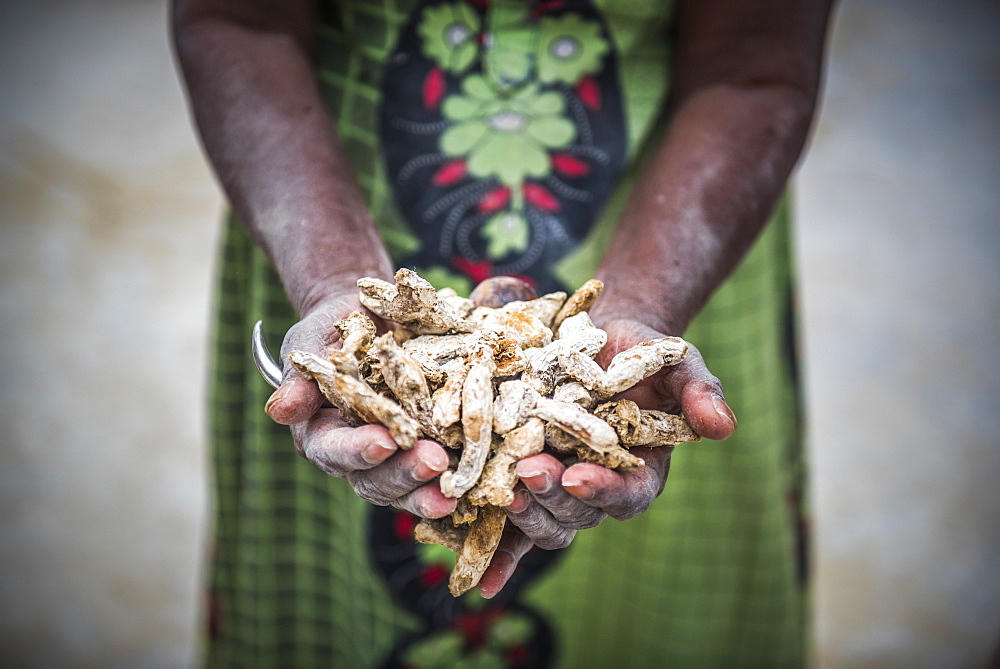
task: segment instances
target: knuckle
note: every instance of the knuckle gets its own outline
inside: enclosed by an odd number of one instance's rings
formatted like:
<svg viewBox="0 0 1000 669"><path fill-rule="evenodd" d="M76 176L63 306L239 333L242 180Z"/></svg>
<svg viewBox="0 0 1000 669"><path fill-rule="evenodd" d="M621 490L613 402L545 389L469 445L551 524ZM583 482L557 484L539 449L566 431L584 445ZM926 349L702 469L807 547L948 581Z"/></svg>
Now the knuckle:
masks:
<svg viewBox="0 0 1000 669"><path fill-rule="evenodd" d="M575 537L575 530L567 528L559 528L558 531L543 538L536 540L535 543L539 548L546 550L556 550L568 547L572 542Z"/></svg>
<svg viewBox="0 0 1000 669"><path fill-rule="evenodd" d="M609 511L610 515L618 520L627 520L647 511L662 489L658 479L652 472L643 469L636 472L628 487L628 491L622 503Z"/></svg>
<svg viewBox="0 0 1000 669"><path fill-rule="evenodd" d="M345 477L352 487L356 495L362 499L377 506L387 506L393 502L393 496L387 495L380 485L371 476L364 472L352 472Z"/></svg>
<svg viewBox="0 0 1000 669"><path fill-rule="evenodd" d="M573 530L580 530L593 528L600 524L608 515L602 510L592 508L581 514L576 514L574 517L565 519L562 524L566 527Z"/></svg>
<svg viewBox="0 0 1000 669"><path fill-rule="evenodd" d="M315 466L330 475L340 478L344 477L346 472L342 467L332 461L329 450L315 443L307 443L300 454Z"/></svg>

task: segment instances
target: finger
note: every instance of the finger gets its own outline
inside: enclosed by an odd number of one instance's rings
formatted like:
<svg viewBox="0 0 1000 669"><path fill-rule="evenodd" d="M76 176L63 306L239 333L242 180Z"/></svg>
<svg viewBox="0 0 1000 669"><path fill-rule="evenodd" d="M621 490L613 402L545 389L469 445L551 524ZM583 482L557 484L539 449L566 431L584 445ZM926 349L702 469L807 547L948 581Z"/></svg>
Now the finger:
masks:
<svg viewBox="0 0 1000 669"><path fill-rule="evenodd" d="M538 455L524 459L518 463L516 470L519 477L532 496L552 517L560 525L571 530L586 529L596 526L606 517L605 513L568 493L563 487L561 482L565 467L554 458L547 455Z"/></svg>
<svg viewBox="0 0 1000 669"><path fill-rule="evenodd" d="M365 469L358 469L347 473L346 477L358 496L376 505L385 506L406 495L441 474L448 466L448 457L443 448L434 442L420 439L409 451L402 451L378 465Z"/></svg>
<svg viewBox="0 0 1000 669"><path fill-rule="evenodd" d="M669 454L665 448L652 449L632 449L635 453L647 460L647 466L640 469L626 472L617 472L591 463L578 463L568 468L562 478L562 485L568 493L581 499L619 520L625 520L645 512L663 490L669 466ZM657 463L657 458L663 458L663 463Z"/></svg>
<svg viewBox="0 0 1000 669"><path fill-rule="evenodd" d="M669 394L680 399L681 409L685 418L696 432L703 437L716 440L724 439L731 435L736 428L737 422L734 414L724 399L721 383L708 369L699 351L692 346L683 362L671 369L661 378Z"/></svg>
<svg viewBox="0 0 1000 669"><path fill-rule="evenodd" d="M438 482L432 481L421 486L392 502L392 506L409 512L420 517L431 518L442 518L450 514L456 509L457 499L445 497L441 491Z"/></svg>
<svg viewBox="0 0 1000 669"><path fill-rule="evenodd" d="M265 411L270 418L279 424L290 425L309 420L320 408L324 401L324 397L315 382L307 380L296 373L289 375L270 397L265 406Z"/></svg>
<svg viewBox="0 0 1000 669"><path fill-rule="evenodd" d="M533 546L533 542L523 533L508 526L504 531L501 541L479 583L479 591L484 598L490 599L499 593L515 572L519 562Z"/></svg>
<svg viewBox="0 0 1000 669"><path fill-rule="evenodd" d="M538 502L526 488L520 486L515 492L515 500L506 510L508 518L512 524L518 528L536 545L546 550L552 550L564 548L570 544L575 536L576 531L558 522L545 507Z"/></svg>
<svg viewBox="0 0 1000 669"><path fill-rule="evenodd" d="M299 453L326 473L342 478L350 472L372 468L382 463L398 450L398 446L384 427L377 425L367 425L355 428L347 427L340 417L339 411L332 409L323 409L311 420L291 426L292 435Z"/></svg>

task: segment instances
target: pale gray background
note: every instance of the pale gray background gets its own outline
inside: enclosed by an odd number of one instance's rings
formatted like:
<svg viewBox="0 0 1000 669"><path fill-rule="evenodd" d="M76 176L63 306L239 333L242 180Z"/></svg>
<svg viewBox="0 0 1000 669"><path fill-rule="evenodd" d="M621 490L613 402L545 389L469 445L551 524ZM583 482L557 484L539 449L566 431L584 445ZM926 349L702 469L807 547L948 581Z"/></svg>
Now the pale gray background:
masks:
<svg viewBox="0 0 1000 669"><path fill-rule="evenodd" d="M22 666L187 666L195 662L199 572L208 501L204 443L205 362L211 268L222 202L194 140L167 45L165 2L146 0L0 2L0 362L4 371L0 412L0 660ZM982 667L1000 643L1000 417L997 205L1000 201L1000 7L996 0L846 0L837 11L823 112L798 179L797 251L801 275L815 529L815 630L817 663L822 666Z"/></svg>

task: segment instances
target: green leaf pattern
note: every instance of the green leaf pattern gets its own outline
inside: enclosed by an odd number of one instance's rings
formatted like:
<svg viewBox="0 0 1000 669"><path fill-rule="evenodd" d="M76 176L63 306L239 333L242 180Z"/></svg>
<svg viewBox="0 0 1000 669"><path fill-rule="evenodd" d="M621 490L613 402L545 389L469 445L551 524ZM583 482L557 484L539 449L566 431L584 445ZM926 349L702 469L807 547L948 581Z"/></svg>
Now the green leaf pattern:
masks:
<svg viewBox="0 0 1000 669"><path fill-rule="evenodd" d="M522 189L526 179L542 179L551 172L551 152L572 145L578 130L570 119L563 94L544 88L556 84L575 85L585 76L598 72L610 47L598 23L571 12L538 20L531 19L524 3L494 0L485 18L465 2L446 3L425 9L418 29L424 54L447 71L461 75L460 92L446 97L440 110L449 124L438 140L442 154L466 160L467 173L479 179L495 178L514 193L506 210L496 214L479 230L487 242L486 254L494 261L529 248L530 227L525 216ZM469 69L480 56L483 63L482 74Z"/></svg>

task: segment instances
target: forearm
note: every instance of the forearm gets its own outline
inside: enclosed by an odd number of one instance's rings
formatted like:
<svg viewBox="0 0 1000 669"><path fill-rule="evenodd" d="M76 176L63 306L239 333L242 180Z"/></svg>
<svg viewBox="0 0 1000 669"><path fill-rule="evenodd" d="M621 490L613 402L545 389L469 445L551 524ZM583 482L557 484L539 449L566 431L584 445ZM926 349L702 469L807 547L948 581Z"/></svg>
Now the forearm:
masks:
<svg viewBox="0 0 1000 669"><path fill-rule="evenodd" d="M802 150L816 104L830 0L681 0L672 87L672 118L667 133L634 190L598 274L606 282L605 297L594 317L606 321L617 317L638 320L662 332L681 335L717 287L736 267L767 221Z"/></svg>
<svg viewBox="0 0 1000 669"><path fill-rule="evenodd" d="M731 273L761 230L779 197L804 143L812 110L812 101L792 89L776 87L762 88L718 85L693 93L676 111L669 131L634 190L597 275L607 283L599 317L605 320L618 317L638 319L660 331L681 334L719 284Z"/></svg>
<svg viewBox="0 0 1000 669"><path fill-rule="evenodd" d="M193 112L207 152L233 208L277 270L298 313L305 313L331 293L353 289L358 276L384 276L391 273L391 264L373 224L351 168L319 98L306 45L284 30L268 30L213 15L174 23L178 55L188 86Z"/></svg>

